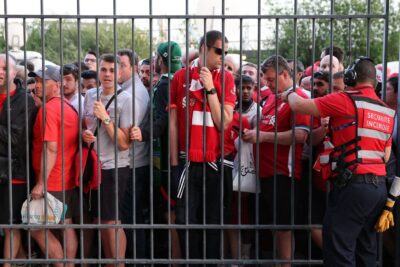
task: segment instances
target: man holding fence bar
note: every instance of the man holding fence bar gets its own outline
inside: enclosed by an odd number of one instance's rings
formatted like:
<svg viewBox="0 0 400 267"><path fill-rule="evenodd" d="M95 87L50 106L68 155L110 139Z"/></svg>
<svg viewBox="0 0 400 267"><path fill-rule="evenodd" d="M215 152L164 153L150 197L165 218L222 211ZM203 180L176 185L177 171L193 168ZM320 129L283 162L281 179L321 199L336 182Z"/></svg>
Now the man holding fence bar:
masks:
<svg viewBox="0 0 400 267"><path fill-rule="evenodd" d="M223 73L221 69L223 53L228 51L228 40L218 31L209 31L200 41L200 53L199 60L193 62L192 66L176 72L171 85L171 116L170 120L171 148L171 165L178 165L178 152L182 154L186 152L186 131L189 131L188 162L188 172L182 175L178 190L178 199L176 207L177 223L182 224L199 224L205 221L206 224L221 224L220 212L222 204L221 199L221 166L220 162L221 152L220 136L231 123L236 99L235 93L234 80L231 74L227 72ZM189 251L185 251L187 258L200 259L204 257L208 259L220 259L220 230L210 229L205 233L206 255L202 255L202 247L203 243L201 230L189 230ZM184 249L186 242L186 230L180 231L181 244ZM186 111L189 111L188 125L186 125ZM189 71L189 81L186 81L186 71ZM189 98L186 98L186 86L188 86ZM224 103L224 109L221 113L221 104ZM186 212L190 221L186 222ZM205 174L205 184L202 182ZM202 206L204 197L205 207ZM206 131L206 137L202 134ZM206 143L202 142L205 137ZM205 192L202 190L205 185Z"/></svg>
<svg viewBox="0 0 400 267"><path fill-rule="evenodd" d="M26 90L22 86L22 82L14 77L16 76L15 61L10 57L8 57L8 66L6 54L0 54L0 156L1 162L0 173L0 208L2 212L0 214L0 224L17 224L21 223L21 208L22 204L27 197L27 178L29 170L26 166L26 157L28 152L26 148L27 142L30 142L26 138L28 130L28 136L31 136L32 127L34 120L34 103L32 97L26 94ZM3 255L3 259L14 259L19 255L24 255L21 240L21 231L18 229L11 230L7 228L3 228L4 232ZM9 90L10 102L10 112L11 140L8 139L7 98L7 90ZM8 171L8 167L9 159L11 159L11 175ZM11 141L11 156L8 152L8 146ZM9 191L9 179L11 179L11 191ZM11 264L5 262L3 266L9 267ZM11 231L13 234L13 240L11 240ZM12 204L10 211L10 199ZM12 246L12 256L11 253L11 244ZM28 124L28 129L25 128Z"/></svg>
<svg viewBox="0 0 400 267"><path fill-rule="evenodd" d="M79 197L76 190L74 165L76 152L78 145L78 132L79 120L78 113L67 99L61 100L61 75L59 66L46 66L45 69L34 72L30 72L29 76L35 78L35 90L41 95L45 97L46 104L39 109L33 129L32 163L35 174L36 181L35 185L31 191L32 199L38 199L43 198L45 193L45 189L60 201L65 203L67 207L64 220L65 224L72 224L72 217L76 214L79 201ZM78 243L76 234L74 228L65 228L66 245L66 255L64 255L62 244L57 238L54 232L43 229L32 231L31 234L43 252L48 251L49 257L55 259L75 259ZM48 231L48 242L46 242L46 231ZM46 119L42 120L44 111ZM46 162L44 162L44 153L46 156ZM64 266L59 263L54 266ZM67 264L67 266L72 266L75 264ZM42 150L44 146L46 150Z"/></svg>

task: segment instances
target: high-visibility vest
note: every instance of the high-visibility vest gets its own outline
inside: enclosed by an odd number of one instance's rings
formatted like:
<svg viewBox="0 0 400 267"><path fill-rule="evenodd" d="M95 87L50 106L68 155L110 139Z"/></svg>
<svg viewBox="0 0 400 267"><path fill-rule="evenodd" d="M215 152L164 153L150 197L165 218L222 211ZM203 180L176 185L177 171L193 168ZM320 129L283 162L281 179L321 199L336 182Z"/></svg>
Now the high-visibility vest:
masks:
<svg viewBox="0 0 400 267"><path fill-rule="evenodd" d="M373 99L364 95L362 91L345 92L352 100L357 111L355 116L349 116L346 122L340 125L335 125L333 117L330 121L331 140L326 140L325 149L319 156L315 166L321 173L324 179L331 177L333 178L346 168L350 169L353 173L359 173L362 166L362 173L385 173L385 162L384 158L386 145L391 136L393 130L395 111L386 106L382 101ZM344 137L344 142L339 143L338 136Z"/></svg>

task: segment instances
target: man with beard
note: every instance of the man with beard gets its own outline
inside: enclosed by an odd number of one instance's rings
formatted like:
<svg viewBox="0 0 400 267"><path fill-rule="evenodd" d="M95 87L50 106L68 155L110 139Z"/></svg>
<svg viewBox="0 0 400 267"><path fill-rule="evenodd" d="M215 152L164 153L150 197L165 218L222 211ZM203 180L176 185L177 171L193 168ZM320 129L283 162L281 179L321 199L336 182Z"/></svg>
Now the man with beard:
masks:
<svg viewBox="0 0 400 267"><path fill-rule="evenodd" d="M0 215L0 224L21 224L21 207L24 201L27 197L27 180L29 177L26 165L26 157L28 152L26 146L29 141L26 137L31 135L35 115L34 108L34 103L32 97L26 94L25 88L23 88L22 83L19 79L15 79L16 73L15 62L11 57L4 54L0 54L0 157L1 161L0 174L1 178L0 189L0 206L2 211ZM23 248L21 241L21 230L4 227L3 259L15 259L24 255ZM11 162L11 173L9 173L8 166L10 160ZM3 266L10 267L11 263L5 262ZM8 131L10 126L11 137L9 140ZM11 146L10 154L8 150L9 145ZM7 118L10 112L10 122ZM11 181L11 187L8 186ZM11 201L11 210L10 207L10 199ZM6 95L9 94L9 99Z"/></svg>
<svg viewBox="0 0 400 267"><path fill-rule="evenodd" d="M150 63L151 59L143 59L139 64L139 75L141 80L143 84L147 89L148 90L150 90L151 85L150 80L150 69L151 65Z"/></svg>
<svg viewBox="0 0 400 267"><path fill-rule="evenodd" d="M154 89L154 112L153 133L152 137L150 136L149 127L132 127L130 134L131 140L142 142L143 141L148 141L152 139L157 139L154 148L160 148L161 163L160 167L161 175L161 181L160 192L164 200L162 204L162 210L165 214L165 220L169 223L168 206L168 198L171 202L170 222L175 224L175 217L174 204L176 201L176 194L179 178L177 174L178 166L171 166L171 179L169 184L168 177L168 122L169 120L167 111L169 95L169 87L170 81L173 77L175 72L181 68L181 50L179 46L176 42L170 42L165 42L160 44L157 50L157 54L155 64L155 72L160 73L160 78ZM177 232L175 229L171 229L172 254L172 258L180 258L181 254ZM167 187L170 183L170 188Z"/></svg>
<svg viewBox="0 0 400 267"><path fill-rule="evenodd" d="M144 210L150 206L148 202L149 198L149 142L145 141L140 143L136 142L130 146L130 170L135 172L135 176L128 179L127 189L122 206L122 223L126 224L130 224L134 223L141 224L145 222ZM137 73L138 65L137 67L138 57L131 49L120 49L117 53L120 60L120 75L118 82L122 89L134 97L134 112L133 125L139 125L148 123L150 100L147 90L139 78ZM144 229L136 229L136 254L137 258L146 258L146 241ZM125 229L127 240L127 249L126 254L127 258L133 258L134 254L133 250L134 236L133 229ZM135 195L135 208L133 205L133 198Z"/></svg>

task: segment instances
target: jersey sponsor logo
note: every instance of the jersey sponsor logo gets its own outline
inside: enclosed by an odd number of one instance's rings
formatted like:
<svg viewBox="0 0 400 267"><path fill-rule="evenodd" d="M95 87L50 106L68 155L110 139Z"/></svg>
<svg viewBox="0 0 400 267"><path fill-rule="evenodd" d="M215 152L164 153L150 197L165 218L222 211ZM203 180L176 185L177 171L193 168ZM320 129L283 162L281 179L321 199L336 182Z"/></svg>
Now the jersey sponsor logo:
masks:
<svg viewBox="0 0 400 267"><path fill-rule="evenodd" d="M267 115L263 115L261 119L261 123L263 124L270 125L275 125L275 115L271 115L269 114Z"/></svg>

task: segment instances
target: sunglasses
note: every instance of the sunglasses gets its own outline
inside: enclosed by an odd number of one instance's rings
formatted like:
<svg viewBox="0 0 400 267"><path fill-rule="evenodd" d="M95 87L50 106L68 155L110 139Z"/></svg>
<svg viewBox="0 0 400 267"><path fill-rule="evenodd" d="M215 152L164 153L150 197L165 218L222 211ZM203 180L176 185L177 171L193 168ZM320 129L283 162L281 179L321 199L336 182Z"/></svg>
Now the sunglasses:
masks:
<svg viewBox="0 0 400 267"><path fill-rule="evenodd" d="M223 52L222 48L218 48L213 46L212 49L213 47L214 51L217 55L222 55L223 53ZM224 51L225 57L228 53L228 51Z"/></svg>

